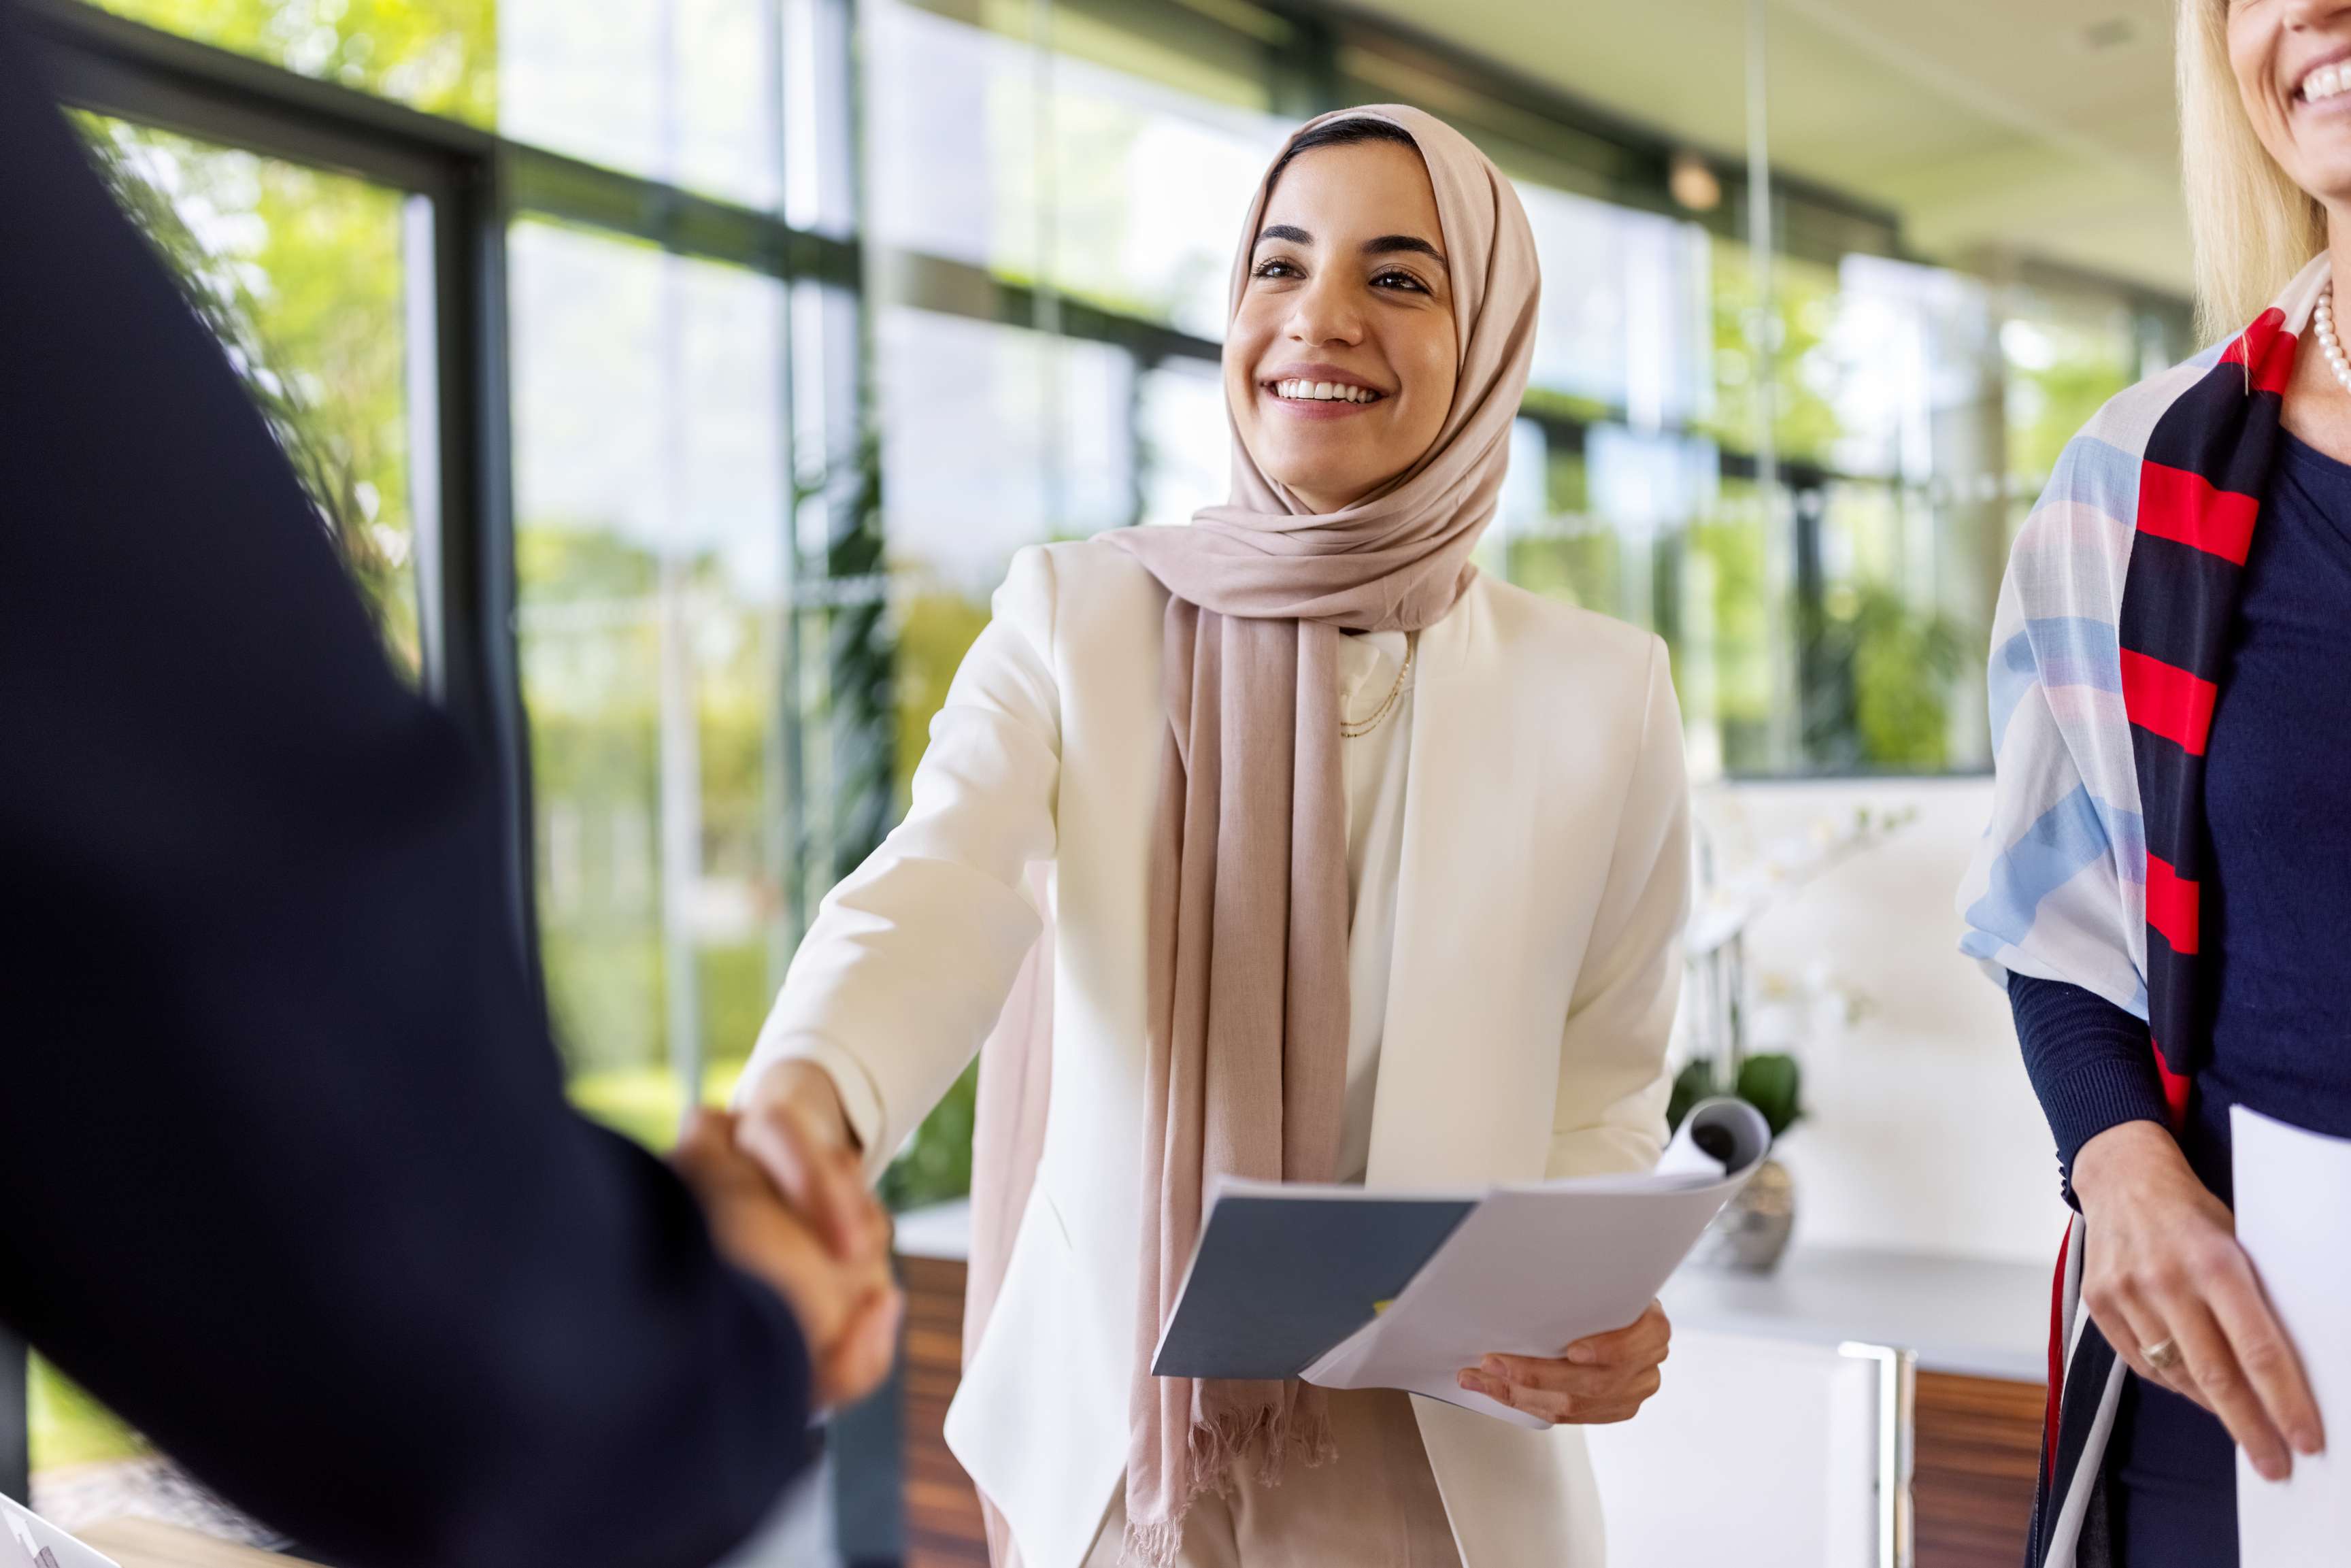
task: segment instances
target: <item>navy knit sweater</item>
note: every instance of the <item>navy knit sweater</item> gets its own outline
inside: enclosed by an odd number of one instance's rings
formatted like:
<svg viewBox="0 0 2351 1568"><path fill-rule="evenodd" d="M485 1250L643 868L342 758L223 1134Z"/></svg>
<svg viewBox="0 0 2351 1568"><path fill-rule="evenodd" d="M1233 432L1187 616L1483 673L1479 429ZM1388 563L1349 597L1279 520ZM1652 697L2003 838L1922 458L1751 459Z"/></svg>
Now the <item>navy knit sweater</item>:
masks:
<svg viewBox="0 0 2351 1568"><path fill-rule="evenodd" d="M2351 942L2351 468L2286 436L2250 556L2224 682L2210 732L2205 805L2210 851L2202 939L2212 967L2211 1061L2198 1077L2183 1142L2192 1167L2215 1193L2231 1196L2228 1107L2239 1103L2316 1131L2351 1136L2351 988L2342 977ZM2027 1068L2051 1124L2064 1170L2090 1138L2126 1121L2168 1119L2144 1021L2077 986L2014 976L2009 992Z"/></svg>

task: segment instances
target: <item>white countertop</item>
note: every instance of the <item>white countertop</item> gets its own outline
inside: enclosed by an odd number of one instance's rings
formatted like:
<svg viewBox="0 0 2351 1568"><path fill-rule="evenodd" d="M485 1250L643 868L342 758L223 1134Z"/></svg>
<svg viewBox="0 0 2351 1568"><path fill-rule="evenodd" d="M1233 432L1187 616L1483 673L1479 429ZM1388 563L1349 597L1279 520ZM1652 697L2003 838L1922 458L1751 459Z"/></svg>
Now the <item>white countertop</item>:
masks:
<svg viewBox="0 0 2351 1568"><path fill-rule="evenodd" d="M896 1253L909 1257L961 1261L968 1261L970 1248L970 1207L967 1199L960 1199L904 1212L895 1217L893 1242Z"/></svg>
<svg viewBox="0 0 2351 1568"><path fill-rule="evenodd" d="M1826 1343L1858 1342L1914 1350L1920 1370L2042 1383L2045 1380L2051 1280L2043 1266L1921 1253L1802 1247L1792 1247L1774 1273L1761 1276L1687 1267L1669 1281L1662 1297L1668 1314L1680 1326Z"/></svg>
<svg viewBox="0 0 2351 1568"><path fill-rule="evenodd" d="M1914 1350L1920 1370L2042 1383L2045 1377L2050 1278L2043 1266L1877 1249L1811 1248L1793 1247L1774 1274L1760 1276L1689 1268L1667 1283L1663 1301L1677 1326L1822 1343L1858 1342ZM959 1260L968 1257L969 1205L959 1201L903 1214L897 1220L896 1249L913 1257Z"/></svg>

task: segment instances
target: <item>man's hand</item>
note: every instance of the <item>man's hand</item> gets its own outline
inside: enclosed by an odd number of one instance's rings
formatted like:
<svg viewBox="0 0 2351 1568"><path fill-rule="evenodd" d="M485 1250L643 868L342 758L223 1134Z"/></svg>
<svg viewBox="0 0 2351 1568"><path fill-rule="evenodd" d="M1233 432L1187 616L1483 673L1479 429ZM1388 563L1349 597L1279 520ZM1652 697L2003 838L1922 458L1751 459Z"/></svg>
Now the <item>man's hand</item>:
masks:
<svg viewBox="0 0 2351 1568"><path fill-rule="evenodd" d="M2220 1417L2261 1475L2274 1481L2290 1475L2294 1451L2312 1456L2324 1451L2324 1427L2293 1345L2271 1309L2250 1260L2235 1239L2233 1215L2199 1182L2172 1137L2153 1122L2135 1121L2108 1129L2084 1144L2074 1160L2072 1181L2086 1223L2082 1299L2103 1334L2135 1373L2198 1402Z"/></svg>
<svg viewBox="0 0 2351 1568"><path fill-rule="evenodd" d="M748 1084L735 1130L737 1145L761 1166L792 1207L810 1220L834 1256L845 1261L863 1258L876 1246L888 1252L888 1220L864 1182L846 1114L829 1072L810 1061L787 1060L770 1065Z"/></svg>
<svg viewBox="0 0 2351 1568"><path fill-rule="evenodd" d="M1661 1365L1669 1353L1671 1326L1659 1303L1653 1301L1639 1318L1626 1327L1578 1341L1556 1359L1497 1354L1486 1356L1479 1368L1462 1370L1456 1375L1459 1386L1557 1424L1607 1424L1629 1420L1661 1386Z"/></svg>
<svg viewBox="0 0 2351 1568"><path fill-rule="evenodd" d="M852 1245L837 1249L790 1205L762 1165L739 1146L735 1117L702 1109L693 1115L671 1161L702 1203L716 1245L731 1262L774 1287L792 1309L808 1343L820 1404L831 1408L861 1399L881 1383L894 1359L903 1298L890 1270L888 1228L876 1205L871 1216L834 1217L831 1225L847 1228ZM844 1148L809 1153L817 1183L857 1182L855 1160Z"/></svg>

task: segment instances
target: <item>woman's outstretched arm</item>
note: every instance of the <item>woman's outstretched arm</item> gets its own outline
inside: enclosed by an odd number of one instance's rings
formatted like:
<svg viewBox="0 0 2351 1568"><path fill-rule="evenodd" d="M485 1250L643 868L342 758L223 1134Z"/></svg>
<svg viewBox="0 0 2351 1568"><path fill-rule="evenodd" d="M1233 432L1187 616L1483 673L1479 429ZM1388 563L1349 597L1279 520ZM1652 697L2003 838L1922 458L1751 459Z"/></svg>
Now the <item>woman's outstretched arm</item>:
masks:
<svg viewBox="0 0 2351 1568"><path fill-rule="evenodd" d="M1023 886L1028 866L1055 853L1061 703L1050 654L1056 589L1050 552L1034 548L1019 552L994 601L994 616L961 664L914 779L910 811L878 850L827 897L797 954L743 1079L742 1100L755 1108L789 1078L810 1084L806 1063L820 1069L837 1096L844 1131L861 1145L869 1175L876 1175L974 1057L998 1018L1041 922Z"/></svg>

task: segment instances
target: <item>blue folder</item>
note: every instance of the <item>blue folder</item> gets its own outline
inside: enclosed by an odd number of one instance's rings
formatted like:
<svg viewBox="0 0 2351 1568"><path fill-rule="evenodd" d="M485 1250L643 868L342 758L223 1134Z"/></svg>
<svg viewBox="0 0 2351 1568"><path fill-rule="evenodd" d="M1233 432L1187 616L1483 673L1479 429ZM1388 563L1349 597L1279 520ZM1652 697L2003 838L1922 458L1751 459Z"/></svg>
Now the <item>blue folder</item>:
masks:
<svg viewBox="0 0 2351 1568"><path fill-rule="evenodd" d="M1251 1192L1218 1196L1152 1367L1155 1375L1234 1379L1292 1378L1375 1316L1382 1304L1395 1298L1477 1205L1475 1199L1296 1197Z"/></svg>

